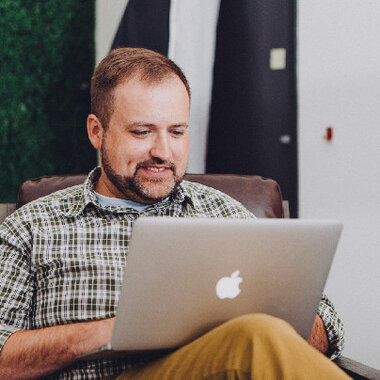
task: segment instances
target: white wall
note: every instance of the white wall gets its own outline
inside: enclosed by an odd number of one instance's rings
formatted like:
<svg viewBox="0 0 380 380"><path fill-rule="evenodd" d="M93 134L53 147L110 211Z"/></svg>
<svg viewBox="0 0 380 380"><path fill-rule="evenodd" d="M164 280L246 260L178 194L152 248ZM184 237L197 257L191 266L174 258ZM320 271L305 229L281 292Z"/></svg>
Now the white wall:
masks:
<svg viewBox="0 0 380 380"><path fill-rule="evenodd" d="M127 4L129 0L96 0L96 26L95 30L96 58L96 64L100 62L108 53L111 47L114 37Z"/></svg>
<svg viewBox="0 0 380 380"><path fill-rule="evenodd" d="M184 72L190 84L192 93L190 117L189 121L190 125L189 159L187 173L201 173L205 172L209 114L211 102L214 57L217 21L218 17L220 0L171 0L170 17L170 34L168 55Z"/></svg>
<svg viewBox="0 0 380 380"><path fill-rule="evenodd" d="M344 231L328 281L326 291L335 304L346 326L346 348L344 354L353 359L361 361L376 368L380 368L380 199L380 12L380 0L318 0L318 1L298 1L298 83L299 115L299 176L300 216L306 218L338 218L344 222ZM332 142L326 142L322 137L327 126L333 126L335 134Z"/></svg>

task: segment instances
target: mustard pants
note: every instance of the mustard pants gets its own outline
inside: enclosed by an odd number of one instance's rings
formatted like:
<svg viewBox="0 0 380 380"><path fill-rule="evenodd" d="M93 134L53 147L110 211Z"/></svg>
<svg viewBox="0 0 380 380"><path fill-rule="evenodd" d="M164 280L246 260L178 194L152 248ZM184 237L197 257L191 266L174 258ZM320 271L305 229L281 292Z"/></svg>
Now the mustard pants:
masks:
<svg viewBox="0 0 380 380"><path fill-rule="evenodd" d="M135 368L127 371L117 378L127 380L178 380L184 380L191 379L195 380L244 379L263 379L267 380L290 379L317 379L346 379L350 378L336 365L322 354L312 347L285 321L268 315L260 314L253 314L240 317L223 324L196 340L170 354L139 368Z"/></svg>

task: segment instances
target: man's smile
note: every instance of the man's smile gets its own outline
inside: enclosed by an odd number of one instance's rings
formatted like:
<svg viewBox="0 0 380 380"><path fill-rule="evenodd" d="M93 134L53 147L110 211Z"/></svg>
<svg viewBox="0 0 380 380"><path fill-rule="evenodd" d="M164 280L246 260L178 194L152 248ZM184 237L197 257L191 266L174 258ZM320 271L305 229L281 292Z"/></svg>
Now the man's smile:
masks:
<svg viewBox="0 0 380 380"><path fill-rule="evenodd" d="M157 172L162 172L168 168L162 168L150 167L146 167L148 168L144 168L150 171Z"/></svg>
<svg viewBox="0 0 380 380"><path fill-rule="evenodd" d="M150 180L157 181L163 181L173 177L174 171L171 167L165 166L142 166L137 169L137 170L141 169L142 173L142 176L147 180L152 179Z"/></svg>

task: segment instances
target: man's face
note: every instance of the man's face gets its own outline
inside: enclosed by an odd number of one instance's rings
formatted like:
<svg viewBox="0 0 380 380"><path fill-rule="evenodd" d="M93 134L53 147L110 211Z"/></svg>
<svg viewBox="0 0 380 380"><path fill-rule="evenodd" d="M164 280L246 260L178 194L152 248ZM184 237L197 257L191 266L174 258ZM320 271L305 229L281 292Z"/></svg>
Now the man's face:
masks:
<svg viewBox="0 0 380 380"><path fill-rule="evenodd" d="M168 197L182 180L187 167L189 148L189 134L188 130L189 110L189 97L185 87L179 78L173 76L155 84L147 84L136 78L132 78L118 85L114 91L114 110L107 129L103 130L100 149L100 154L102 173L96 188L99 193L107 196L128 199L142 203L153 203Z"/></svg>

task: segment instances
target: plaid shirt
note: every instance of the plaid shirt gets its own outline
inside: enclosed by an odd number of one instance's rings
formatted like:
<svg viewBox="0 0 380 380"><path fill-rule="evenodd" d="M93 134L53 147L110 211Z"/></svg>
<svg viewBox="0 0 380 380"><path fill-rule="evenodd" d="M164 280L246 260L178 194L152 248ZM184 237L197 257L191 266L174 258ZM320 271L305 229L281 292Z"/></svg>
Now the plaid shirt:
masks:
<svg viewBox="0 0 380 380"><path fill-rule="evenodd" d="M249 218L255 217L239 203L223 193L200 184L183 181L169 200L156 203L141 213L129 208L101 206L94 193L94 185L100 176L100 168L93 170L84 184L65 189L25 205L6 219L0 226L0 349L11 334L19 330L36 329L71 323L103 319L115 316L134 220L141 215L182 217L191 216ZM125 360L95 360L84 362L79 361L49 377L56 379L97 379L107 376L115 376L128 369L132 364ZM343 348L343 327L330 301L323 296L318 312L326 326L332 355L336 356Z"/></svg>

